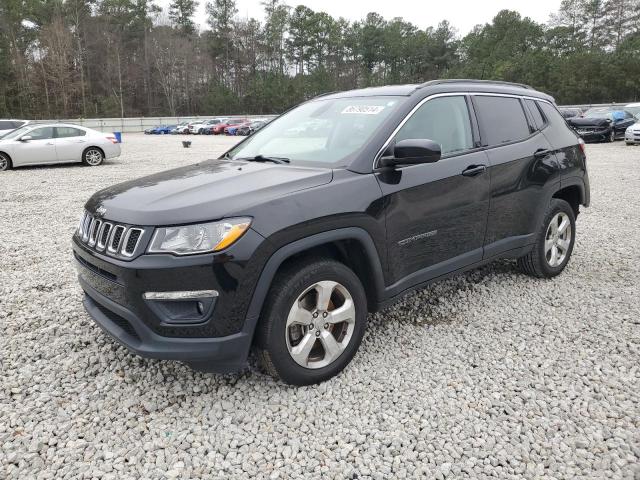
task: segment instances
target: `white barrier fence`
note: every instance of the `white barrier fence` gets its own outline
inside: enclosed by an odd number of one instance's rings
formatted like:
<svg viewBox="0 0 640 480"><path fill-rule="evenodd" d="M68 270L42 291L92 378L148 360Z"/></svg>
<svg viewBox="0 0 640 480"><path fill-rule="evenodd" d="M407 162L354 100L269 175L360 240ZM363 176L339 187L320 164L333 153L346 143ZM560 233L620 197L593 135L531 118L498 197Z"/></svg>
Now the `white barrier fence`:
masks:
<svg viewBox="0 0 640 480"><path fill-rule="evenodd" d="M143 117L121 118L106 118L86 119L82 118L62 120L56 120L55 122L71 123L90 128L104 132L121 132L125 133L142 132L146 129L161 125L176 125L183 122L190 122L201 121L213 118L218 118L241 119L245 118L250 120L259 119L274 118L276 115L249 115L245 116L239 115L234 115L230 116L202 116L180 117Z"/></svg>
<svg viewBox="0 0 640 480"><path fill-rule="evenodd" d="M76 119L58 120L54 122L63 122L72 123L105 132L121 132L125 133L142 132L146 129L161 125L175 125L184 122L192 122L205 120L213 118L224 118L235 119L246 118L250 120L266 118L273 118L277 115L226 115L224 116L195 116L173 117L141 117L119 118L100 118L88 119L80 118ZM580 108L583 110L593 107L623 107L627 103L610 103L606 104L561 105L560 108Z"/></svg>

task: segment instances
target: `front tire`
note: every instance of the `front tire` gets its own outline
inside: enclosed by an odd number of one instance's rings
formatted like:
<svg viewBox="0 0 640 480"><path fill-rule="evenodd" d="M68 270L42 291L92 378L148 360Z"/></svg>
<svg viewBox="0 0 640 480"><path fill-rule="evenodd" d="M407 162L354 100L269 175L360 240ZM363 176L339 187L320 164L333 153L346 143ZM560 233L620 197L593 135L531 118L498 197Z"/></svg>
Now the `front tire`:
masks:
<svg viewBox="0 0 640 480"><path fill-rule="evenodd" d="M256 333L257 356L266 372L292 385L306 385L320 383L336 375L346 367L357 351L366 328L367 308L366 294L360 281L353 271L341 263L326 258L310 262L298 262L290 265L278 274L269 292L263 315Z"/></svg>
<svg viewBox="0 0 640 480"><path fill-rule="evenodd" d="M92 166L97 166L103 163L104 159L104 155L102 151L95 147L90 147L84 151L83 155L82 160L85 165Z"/></svg>
<svg viewBox="0 0 640 480"><path fill-rule="evenodd" d="M575 214L568 202L560 199L552 198L544 219L536 238L536 242L532 250L526 255L518 259L517 264L522 272L538 278L551 278L560 274L569 262L575 242Z"/></svg>
<svg viewBox="0 0 640 480"><path fill-rule="evenodd" d="M12 167L12 162L8 155L4 154L5 153L0 153L0 171L6 171L11 169Z"/></svg>

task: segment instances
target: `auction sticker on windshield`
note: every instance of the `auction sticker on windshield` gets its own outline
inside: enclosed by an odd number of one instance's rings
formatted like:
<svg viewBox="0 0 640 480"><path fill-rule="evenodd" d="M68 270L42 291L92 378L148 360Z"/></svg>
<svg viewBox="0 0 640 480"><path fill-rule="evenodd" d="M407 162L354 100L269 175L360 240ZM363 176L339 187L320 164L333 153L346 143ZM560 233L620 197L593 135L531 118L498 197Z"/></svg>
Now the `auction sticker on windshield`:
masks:
<svg viewBox="0 0 640 480"><path fill-rule="evenodd" d="M386 107L382 106L369 106L365 105L357 106L348 106L342 110L341 114L358 114L375 115L380 113Z"/></svg>

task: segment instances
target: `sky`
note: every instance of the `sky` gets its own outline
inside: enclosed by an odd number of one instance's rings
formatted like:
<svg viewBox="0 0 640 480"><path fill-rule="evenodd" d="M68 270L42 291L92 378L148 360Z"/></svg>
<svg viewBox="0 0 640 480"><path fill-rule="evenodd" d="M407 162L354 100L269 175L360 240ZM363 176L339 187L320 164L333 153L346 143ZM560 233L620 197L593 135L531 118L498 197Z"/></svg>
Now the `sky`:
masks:
<svg viewBox="0 0 640 480"><path fill-rule="evenodd" d="M400 16L423 29L430 26L435 26L445 18L458 30L459 35L465 35L477 24L488 23L501 9L512 9L541 23L547 22L550 14L556 12L560 4L560 0L447 0L443 1L423 0L287 0L283 2L293 7L302 4L316 11L323 11L337 18L341 16L353 21L363 19L368 12L377 12L387 19ZM253 17L263 20L264 16L261 0L236 0L240 18ZM207 0L199 0L200 5L195 20L202 27L206 26L204 6ZM171 0L157 0L158 4L166 9Z"/></svg>

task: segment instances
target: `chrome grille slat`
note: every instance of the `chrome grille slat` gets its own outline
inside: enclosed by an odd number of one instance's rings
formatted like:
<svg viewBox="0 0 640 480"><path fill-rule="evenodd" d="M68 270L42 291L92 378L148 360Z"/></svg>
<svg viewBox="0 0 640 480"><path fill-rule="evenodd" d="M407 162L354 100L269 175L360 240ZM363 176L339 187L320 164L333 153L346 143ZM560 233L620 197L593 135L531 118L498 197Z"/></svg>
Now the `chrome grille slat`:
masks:
<svg viewBox="0 0 640 480"><path fill-rule="evenodd" d="M103 250L105 249L110 236L112 226L114 226L109 222L104 222L98 236L97 247L98 250Z"/></svg>
<svg viewBox="0 0 640 480"><path fill-rule="evenodd" d="M82 241L86 243L88 241L90 224L92 223L93 219L94 218L90 215L88 213L83 223L82 236Z"/></svg>
<svg viewBox="0 0 640 480"><path fill-rule="evenodd" d="M122 246L121 250L121 254L128 257L132 257L135 252L142 235L142 229L133 227L129 229L121 242ZM133 235L137 235L137 238L135 238L135 242L133 246L129 248L129 241Z"/></svg>
<svg viewBox="0 0 640 480"><path fill-rule="evenodd" d="M91 232L90 230L88 245L91 246L95 246L96 244L98 232L101 230L102 223L104 223L102 221L98 219L94 219L92 223Z"/></svg>
<svg viewBox="0 0 640 480"><path fill-rule="evenodd" d="M77 233L78 239L87 246L97 251L103 252L111 256L131 258L138 254L141 241L144 237L145 229L141 227L123 225L110 222L98 217L95 217L86 210L82 217Z"/></svg>
<svg viewBox="0 0 640 480"><path fill-rule="evenodd" d="M116 225L113 229L113 233L108 246L108 251L115 254L119 251L121 244L126 231L125 227L121 225Z"/></svg>

